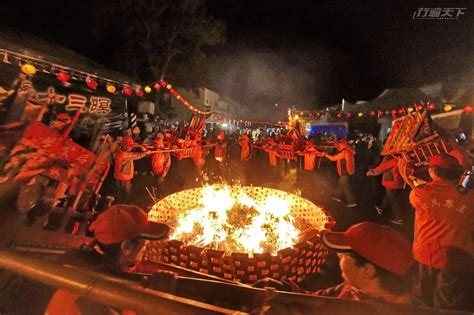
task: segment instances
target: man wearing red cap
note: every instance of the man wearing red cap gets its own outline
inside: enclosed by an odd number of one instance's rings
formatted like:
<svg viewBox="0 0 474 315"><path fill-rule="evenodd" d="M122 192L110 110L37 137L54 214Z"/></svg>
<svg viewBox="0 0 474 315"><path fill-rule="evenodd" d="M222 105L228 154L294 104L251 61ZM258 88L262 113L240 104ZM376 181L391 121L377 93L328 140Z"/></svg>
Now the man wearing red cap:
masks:
<svg viewBox="0 0 474 315"><path fill-rule="evenodd" d="M332 161L337 161L337 169L339 177L336 192L336 196L332 198L340 203L341 197L343 194L347 202L346 207L353 207L357 206L350 187L349 177L355 174L355 163L354 159L355 151L347 142L344 138L341 140L337 141L334 145L338 152L337 154L331 155L324 153L325 157Z"/></svg>
<svg viewBox="0 0 474 315"><path fill-rule="evenodd" d="M464 195L456 191L456 184L462 174L463 170L457 159L450 155L444 154L433 157L430 162L428 171L432 181L422 186L414 188L410 195L410 201L415 209L415 238L413 246L414 257L419 263L419 278L417 292L423 300L429 304L433 303L435 307L470 309L474 308L472 296L474 279L473 271L474 244L473 240L474 222L474 191L468 190Z"/></svg>
<svg viewBox="0 0 474 315"><path fill-rule="evenodd" d="M336 251L340 259L339 264L344 282L334 287L314 292L310 292L303 290L291 281L284 280L285 284L290 286L292 291L320 296L334 297L362 301L378 301L402 304L422 304L410 292L412 279L411 275L416 263L412 256L410 243L397 231L390 227L369 222L363 222L354 225L344 232L337 232L323 231L321 237L323 244L331 250Z"/></svg>
<svg viewBox="0 0 474 315"><path fill-rule="evenodd" d="M90 225L89 230L93 233L96 243L94 247L68 253L62 260L67 264L120 276L123 272L127 273L135 270L136 266L141 260L143 256L146 240L160 240L167 236L169 229L167 225L149 221L146 213L138 207L130 205L114 205L100 214L94 222ZM91 302L60 288L54 294L45 313L49 315L78 314L115 314L108 307ZM135 314L129 312L126 314Z"/></svg>

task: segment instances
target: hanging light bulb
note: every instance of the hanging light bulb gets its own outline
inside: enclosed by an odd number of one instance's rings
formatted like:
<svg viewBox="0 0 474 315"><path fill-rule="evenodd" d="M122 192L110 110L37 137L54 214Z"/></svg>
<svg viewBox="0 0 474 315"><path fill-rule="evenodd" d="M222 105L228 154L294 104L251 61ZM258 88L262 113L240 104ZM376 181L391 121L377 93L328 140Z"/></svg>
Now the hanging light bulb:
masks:
<svg viewBox="0 0 474 315"><path fill-rule="evenodd" d="M447 112L452 110L453 106L450 104L445 104L443 108L443 110Z"/></svg>
<svg viewBox="0 0 474 315"><path fill-rule="evenodd" d="M94 89L96 89L98 85L98 82L88 77L86 79L86 84L89 88Z"/></svg>
<svg viewBox="0 0 474 315"><path fill-rule="evenodd" d="M36 67L34 65L30 64L25 64L20 67L22 68L20 68L22 72L30 76L34 75L37 71Z"/></svg>
<svg viewBox="0 0 474 315"><path fill-rule="evenodd" d="M436 105L431 103L432 104L429 104L427 108L429 109L427 110L432 110L436 109Z"/></svg>
<svg viewBox="0 0 474 315"><path fill-rule="evenodd" d="M358 115L358 117L362 117L363 116L363 112L359 112Z"/></svg>
<svg viewBox="0 0 474 315"><path fill-rule="evenodd" d="M132 89L130 87L126 86L125 86L122 91L123 94L128 96L132 94Z"/></svg>
<svg viewBox="0 0 474 315"><path fill-rule="evenodd" d="M70 79L70 78L69 74L68 74L64 72L59 72L57 75L57 79L62 82L65 83Z"/></svg>
<svg viewBox="0 0 474 315"><path fill-rule="evenodd" d="M151 86L145 86L144 91L147 93L149 93L153 90L149 87Z"/></svg>
<svg viewBox="0 0 474 315"><path fill-rule="evenodd" d="M112 94L116 92L116 87L114 85L108 84L106 85L106 89L109 93L113 93Z"/></svg>

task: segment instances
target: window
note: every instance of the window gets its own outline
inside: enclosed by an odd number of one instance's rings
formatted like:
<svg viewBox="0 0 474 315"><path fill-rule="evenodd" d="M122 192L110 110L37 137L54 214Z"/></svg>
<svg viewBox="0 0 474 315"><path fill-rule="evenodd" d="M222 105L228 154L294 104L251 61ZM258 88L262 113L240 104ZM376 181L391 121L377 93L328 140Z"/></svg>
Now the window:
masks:
<svg viewBox="0 0 474 315"><path fill-rule="evenodd" d="M207 97L205 100L205 105L209 105L210 103L209 99Z"/></svg>

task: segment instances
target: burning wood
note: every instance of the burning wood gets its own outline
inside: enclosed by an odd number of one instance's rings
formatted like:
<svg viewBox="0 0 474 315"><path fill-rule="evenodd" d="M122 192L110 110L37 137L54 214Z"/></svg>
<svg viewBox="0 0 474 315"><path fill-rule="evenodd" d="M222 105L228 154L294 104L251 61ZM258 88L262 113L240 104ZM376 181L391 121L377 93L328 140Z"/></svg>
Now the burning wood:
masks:
<svg viewBox="0 0 474 315"><path fill-rule="evenodd" d="M150 251L160 253L160 257L149 255L151 260L161 260L198 271L244 282L252 282L268 275L277 279L283 276L301 280L307 274L316 272L325 259L326 252L319 240L319 233L331 219L327 217L323 210L310 202L296 195L273 189L258 187L219 186L215 185L197 189L187 190L173 194L156 203L149 214L150 220L164 222L172 227L171 240L162 245L162 251Z"/></svg>

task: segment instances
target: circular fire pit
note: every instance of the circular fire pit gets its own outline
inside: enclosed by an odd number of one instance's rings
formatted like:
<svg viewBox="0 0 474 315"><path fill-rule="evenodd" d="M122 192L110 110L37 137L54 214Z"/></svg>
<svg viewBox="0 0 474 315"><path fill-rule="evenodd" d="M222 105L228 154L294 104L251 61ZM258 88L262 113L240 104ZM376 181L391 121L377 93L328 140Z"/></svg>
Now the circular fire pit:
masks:
<svg viewBox="0 0 474 315"><path fill-rule="evenodd" d="M300 282L308 274L318 272L327 255L327 251L319 239L319 231L332 226L334 222L322 209L304 198L279 190L261 187L239 186L209 186L174 193L162 199L153 206L149 214L149 220L166 223L171 227L170 240L153 243L147 251L148 259L173 264L186 268L244 283L252 283L261 278L270 277L278 280L284 277Z"/></svg>

